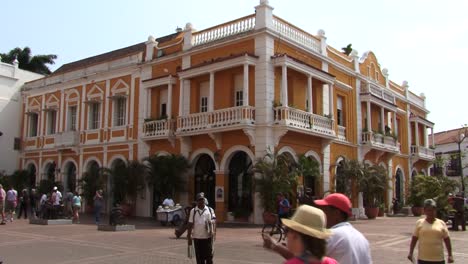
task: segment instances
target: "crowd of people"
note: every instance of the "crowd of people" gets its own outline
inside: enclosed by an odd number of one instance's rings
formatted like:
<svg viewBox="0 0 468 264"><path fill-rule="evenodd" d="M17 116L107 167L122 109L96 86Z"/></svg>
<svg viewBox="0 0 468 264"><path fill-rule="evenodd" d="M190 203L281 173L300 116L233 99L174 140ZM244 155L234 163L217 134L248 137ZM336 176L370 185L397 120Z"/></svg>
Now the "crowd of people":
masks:
<svg viewBox="0 0 468 264"><path fill-rule="evenodd" d="M0 210L1 220L0 224L5 225L8 221L13 223L16 213L19 220L22 216L24 219L31 218L54 219L63 218L72 219L74 223L79 223L79 213L81 206L81 198L78 193L67 192L64 196L55 185L50 192L40 194L34 189L24 189L19 192L12 187L7 191L4 190L2 185L0 183Z"/></svg>

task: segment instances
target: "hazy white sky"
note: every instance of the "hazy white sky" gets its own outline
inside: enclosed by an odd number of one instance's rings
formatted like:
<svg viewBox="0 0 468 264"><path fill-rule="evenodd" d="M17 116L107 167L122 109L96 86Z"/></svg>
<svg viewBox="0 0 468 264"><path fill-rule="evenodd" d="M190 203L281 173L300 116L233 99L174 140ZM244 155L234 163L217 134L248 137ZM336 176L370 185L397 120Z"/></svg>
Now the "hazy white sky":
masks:
<svg viewBox="0 0 468 264"><path fill-rule="evenodd" d="M468 88L465 82L468 68L468 0L364 0L348 1L328 0L324 1L306 0L270 0L270 5L274 7L274 14L315 35L318 29L324 29L330 45L338 49L352 43L359 55L368 50L374 51L382 68L388 68L391 80L399 84L407 79L411 90L417 94L423 93L427 96L426 104L430 112L428 119L435 123L435 132L457 128L468 122L464 106L468 105ZM65 1L61 0L3 0L2 4L0 52L7 52L13 48L29 46L34 54L55 54L59 56L52 69L57 69L60 65L145 41L150 34L158 37L173 33L177 27L183 27L189 21L199 30L253 13L260 0L175 0L171 1L149 0L98 0Z"/></svg>

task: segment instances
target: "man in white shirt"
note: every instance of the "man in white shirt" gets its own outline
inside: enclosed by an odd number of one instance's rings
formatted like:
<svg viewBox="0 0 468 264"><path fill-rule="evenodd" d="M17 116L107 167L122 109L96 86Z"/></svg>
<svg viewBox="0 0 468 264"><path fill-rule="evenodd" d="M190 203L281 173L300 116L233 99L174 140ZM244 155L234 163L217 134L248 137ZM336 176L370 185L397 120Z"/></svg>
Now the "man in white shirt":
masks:
<svg viewBox="0 0 468 264"><path fill-rule="evenodd" d="M174 201L170 198L169 197L165 199L162 204L164 206L173 207L175 205Z"/></svg>
<svg viewBox="0 0 468 264"><path fill-rule="evenodd" d="M196 255L197 264L213 264L213 241L215 237L216 233L216 217L212 208L208 207L205 203L205 199L204 195L200 193L196 195L197 206L190 211L189 219L188 224L188 234L187 232L188 244L191 245L192 243L192 236Z"/></svg>
<svg viewBox="0 0 468 264"><path fill-rule="evenodd" d="M351 210L352 206L348 197L340 193L334 193L327 196L323 199L314 201L317 206L324 211L327 217L327 228L330 228L332 232L332 236L327 241L327 251L326 256L333 258L339 263L346 264L372 264L372 262L368 240L348 222L348 217L352 216ZM288 249L282 245L274 243L270 236L264 236L264 247L271 249L287 259L294 257Z"/></svg>

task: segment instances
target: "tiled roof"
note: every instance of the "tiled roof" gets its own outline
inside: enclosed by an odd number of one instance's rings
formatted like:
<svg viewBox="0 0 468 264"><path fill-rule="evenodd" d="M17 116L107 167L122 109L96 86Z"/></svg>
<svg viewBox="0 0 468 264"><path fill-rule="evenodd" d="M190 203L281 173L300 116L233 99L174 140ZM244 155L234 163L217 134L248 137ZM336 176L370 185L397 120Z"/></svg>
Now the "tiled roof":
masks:
<svg viewBox="0 0 468 264"><path fill-rule="evenodd" d="M93 65L117 59L136 53L145 51L146 46L144 41L137 44L120 49L112 51L84 59L69 63L63 65L51 74L51 75L61 74ZM161 43L169 41L177 37L179 33L176 33L169 35L156 39L157 42Z"/></svg>
<svg viewBox="0 0 468 264"><path fill-rule="evenodd" d="M455 129L451 130L435 133L434 136L435 145L439 145L451 143L455 143L458 136L459 129Z"/></svg>

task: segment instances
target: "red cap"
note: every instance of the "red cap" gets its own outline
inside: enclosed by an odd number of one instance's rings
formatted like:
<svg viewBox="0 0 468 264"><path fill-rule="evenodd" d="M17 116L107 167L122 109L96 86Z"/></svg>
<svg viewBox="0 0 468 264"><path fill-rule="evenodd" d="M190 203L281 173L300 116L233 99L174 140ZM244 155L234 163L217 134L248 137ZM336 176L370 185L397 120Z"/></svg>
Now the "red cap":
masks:
<svg viewBox="0 0 468 264"><path fill-rule="evenodd" d="M346 195L339 193L334 193L327 196L323 199L314 201L316 205L323 206L332 206L348 214L348 216L352 216L352 212L351 210L352 206L350 201L348 197Z"/></svg>

